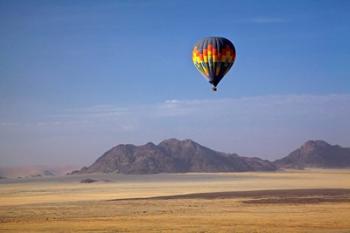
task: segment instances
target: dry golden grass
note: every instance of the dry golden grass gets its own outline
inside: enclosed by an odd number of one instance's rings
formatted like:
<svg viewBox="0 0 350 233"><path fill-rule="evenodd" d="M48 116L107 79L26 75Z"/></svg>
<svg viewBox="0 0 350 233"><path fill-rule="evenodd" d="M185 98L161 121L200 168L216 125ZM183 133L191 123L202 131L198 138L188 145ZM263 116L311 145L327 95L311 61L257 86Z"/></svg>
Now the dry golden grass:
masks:
<svg viewBox="0 0 350 233"><path fill-rule="evenodd" d="M79 184L80 177L68 180L64 179L35 180L27 183L12 183L0 184L0 232L287 232L341 232L350 232L350 202L337 202L331 203L325 202L305 204L290 203L272 204L249 204L242 202L248 198L207 199L137 200L107 201L113 199L184 194L189 193L252 190L312 188L350 188L350 170L309 170L305 171L292 171L273 173L239 173L217 174L186 174L139 176L128 177L116 175L110 183Z"/></svg>

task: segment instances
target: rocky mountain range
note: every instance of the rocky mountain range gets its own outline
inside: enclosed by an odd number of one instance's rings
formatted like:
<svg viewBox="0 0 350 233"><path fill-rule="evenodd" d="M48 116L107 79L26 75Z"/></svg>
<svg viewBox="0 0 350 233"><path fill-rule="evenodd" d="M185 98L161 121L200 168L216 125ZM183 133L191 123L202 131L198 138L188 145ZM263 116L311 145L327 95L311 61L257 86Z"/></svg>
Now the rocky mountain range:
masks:
<svg viewBox="0 0 350 233"><path fill-rule="evenodd" d="M271 162L257 158L253 158L243 157L236 154L229 154L215 151L188 139L186 140L169 139L163 141L157 145L150 143L139 146L128 144L122 144L114 147L105 153L90 166L82 168L81 170L72 172L72 174L79 174L101 172L106 173L141 174L164 173L199 172L230 172L253 171L273 171L278 168Z"/></svg>
<svg viewBox="0 0 350 233"><path fill-rule="evenodd" d="M274 161L275 165L280 168L287 168L302 169L307 167L322 168L346 168L350 167L350 148L345 148L338 145L331 145L324 141L318 140L313 141L311 140L305 143L299 148L292 152L287 156L281 159Z"/></svg>
<svg viewBox="0 0 350 233"><path fill-rule="evenodd" d="M185 140L169 139L163 141L157 145L150 143L139 146L128 144L121 144L114 147L105 153L95 161L92 165L70 173L73 174L98 173L96 172L109 173L136 174L171 173L192 172L232 172L255 171L274 171L280 169L301 169L309 167L320 168L345 168L350 167L350 148L344 148L337 145L331 145L324 141L318 140L312 141L308 141L299 148L283 158L272 162L255 157L245 157L234 154L219 152L203 146L189 139Z"/></svg>

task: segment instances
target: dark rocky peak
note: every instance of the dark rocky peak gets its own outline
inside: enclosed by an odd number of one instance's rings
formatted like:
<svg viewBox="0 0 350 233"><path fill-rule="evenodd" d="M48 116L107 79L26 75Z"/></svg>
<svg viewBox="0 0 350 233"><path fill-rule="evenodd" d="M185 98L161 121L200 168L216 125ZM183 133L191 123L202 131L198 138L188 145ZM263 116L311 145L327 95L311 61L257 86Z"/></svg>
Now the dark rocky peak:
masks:
<svg viewBox="0 0 350 233"><path fill-rule="evenodd" d="M172 146L179 146L182 142L183 141L173 138L168 139L164 140L157 145L159 146L163 146L161 147L167 146L165 147Z"/></svg>
<svg viewBox="0 0 350 233"><path fill-rule="evenodd" d="M145 174L165 172L222 172L245 171L268 170L274 170L277 168L270 162L255 158L251 158L241 157L235 154L227 154L210 149L199 144L189 139L181 140L173 138L162 141L157 145L150 143L144 145L138 146L127 144L118 145L105 153L90 166L72 174L79 174L99 172L107 173L114 172L128 174Z"/></svg>
<svg viewBox="0 0 350 233"><path fill-rule="evenodd" d="M322 149L330 147L331 145L324 141L320 140L310 140L306 142L301 146L301 148L302 150L306 152L308 151L312 151L318 149Z"/></svg>
<svg viewBox="0 0 350 233"><path fill-rule="evenodd" d="M111 151L126 150L131 150L135 148L135 145L129 144L120 144L116 146L115 146L111 149L109 150Z"/></svg>
<svg viewBox="0 0 350 233"><path fill-rule="evenodd" d="M197 143L190 139L179 140L174 138L169 139L165 140L160 143L159 142L159 146L163 146L179 147L196 148L201 147L205 148L205 147Z"/></svg>
<svg viewBox="0 0 350 233"><path fill-rule="evenodd" d="M138 147L141 149L156 149L157 147L154 143L150 142L147 143Z"/></svg>
<svg viewBox="0 0 350 233"><path fill-rule="evenodd" d="M189 139L182 140L174 139L168 139L163 141L158 145L158 146L164 150L165 151L172 154L188 156L197 154L201 154L204 155L210 153L221 153L212 150L197 143Z"/></svg>
<svg viewBox="0 0 350 233"><path fill-rule="evenodd" d="M310 140L305 142L301 147L292 152L287 156L281 159L275 161L275 165L282 168L302 168L309 167L332 168L341 168L350 167L350 148L346 148L336 145L331 145L325 141L319 140Z"/></svg>
<svg viewBox="0 0 350 233"><path fill-rule="evenodd" d="M310 140L306 142L301 146L304 148L309 148L324 147L328 147L331 145L326 142L321 140Z"/></svg>

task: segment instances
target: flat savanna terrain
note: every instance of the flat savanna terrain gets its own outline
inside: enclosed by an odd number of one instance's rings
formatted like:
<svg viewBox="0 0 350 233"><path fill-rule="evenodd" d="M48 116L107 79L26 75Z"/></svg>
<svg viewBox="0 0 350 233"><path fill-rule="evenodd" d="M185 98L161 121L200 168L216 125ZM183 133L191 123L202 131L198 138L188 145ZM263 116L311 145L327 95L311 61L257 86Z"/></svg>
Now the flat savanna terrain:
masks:
<svg viewBox="0 0 350 233"><path fill-rule="evenodd" d="M0 180L0 232L257 232L320 232L327 233L338 232L342 233L350 232L350 170L306 170L300 171L243 173L188 174L128 175L97 175L71 176L47 178L5 179ZM100 181L92 183L79 183L83 178L92 178Z"/></svg>

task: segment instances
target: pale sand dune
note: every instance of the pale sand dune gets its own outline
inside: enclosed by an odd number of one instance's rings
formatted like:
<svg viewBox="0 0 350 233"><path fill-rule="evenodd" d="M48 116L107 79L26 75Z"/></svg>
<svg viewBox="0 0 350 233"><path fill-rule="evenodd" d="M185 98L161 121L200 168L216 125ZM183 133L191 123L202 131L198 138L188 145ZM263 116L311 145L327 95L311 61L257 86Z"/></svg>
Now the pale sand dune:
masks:
<svg viewBox="0 0 350 233"><path fill-rule="evenodd" d="M28 182L22 179L20 183L6 183L0 185L0 205L13 205L43 203L51 203L75 201L102 200L146 197L206 192L242 191L247 190L293 189L314 188L350 188L350 170L308 170L304 171L270 172L229 173L197 174L190 173L184 174L131 175L133 176L121 175L98 175L66 177L39 179L32 179ZM93 177L96 179L107 179L112 182L98 182L90 184L82 184L78 182L85 177Z"/></svg>

